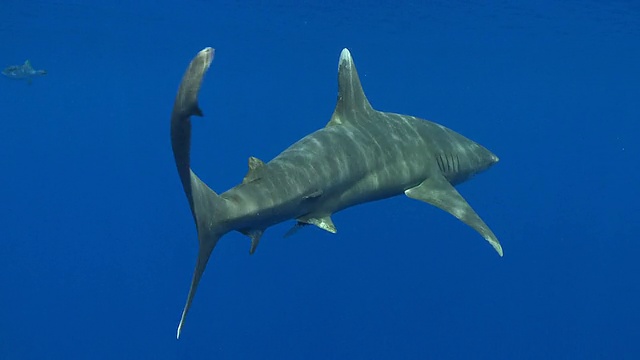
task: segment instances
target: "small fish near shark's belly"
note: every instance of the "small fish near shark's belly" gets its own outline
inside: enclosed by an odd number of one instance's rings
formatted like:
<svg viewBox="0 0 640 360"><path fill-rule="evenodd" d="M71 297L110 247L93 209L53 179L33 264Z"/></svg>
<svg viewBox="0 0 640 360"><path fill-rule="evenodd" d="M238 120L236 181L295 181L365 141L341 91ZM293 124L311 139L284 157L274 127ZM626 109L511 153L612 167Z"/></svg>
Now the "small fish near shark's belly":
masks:
<svg viewBox="0 0 640 360"><path fill-rule="evenodd" d="M226 202L227 226L232 229L255 228L265 229L271 226L290 219L298 219L312 214L325 216L351 206L372 200L357 195L363 186L370 187L371 183L364 183L341 181L330 182L327 178L331 176L335 180L344 175L313 171L313 164L304 168L297 168L295 172L283 171L282 164L277 164L278 171L266 171L263 177L247 183L241 184L220 195Z"/></svg>
<svg viewBox="0 0 640 360"><path fill-rule="evenodd" d="M295 218L303 213L308 212L305 202L311 205L305 192L293 193L284 196L286 188L275 188L269 184L271 179L260 179L250 183L237 186L220 195L225 201L226 226L232 230L238 230L246 228L259 228L264 229L284 221Z"/></svg>

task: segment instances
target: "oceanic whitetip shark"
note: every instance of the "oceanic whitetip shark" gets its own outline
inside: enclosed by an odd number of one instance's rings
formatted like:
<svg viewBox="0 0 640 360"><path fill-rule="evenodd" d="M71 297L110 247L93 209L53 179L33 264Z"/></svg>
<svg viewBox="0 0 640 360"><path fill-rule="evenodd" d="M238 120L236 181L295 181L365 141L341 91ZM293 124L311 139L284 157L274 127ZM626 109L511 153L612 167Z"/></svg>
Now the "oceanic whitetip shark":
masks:
<svg viewBox="0 0 640 360"><path fill-rule="evenodd" d="M194 57L183 77L176 97L171 119L171 141L177 169L195 222L199 244L198 256L190 288L177 331L179 338L198 285L212 251L221 237L234 230L251 238L250 254L254 252L263 233L268 227L290 219L296 220L293 230L309 223L332 233L337 232L330 215L349 207L402 194L435 206L451 214L480 233L502 257L503 252L498 239L454 187L498 162L498 158L484 147L441 125L414 117L374 110L365 96L350 52L346 48L341 52L338 70L338 95L335 110L328 124L298 141L267 163L253 157L248 160L248 172L240 184L221 194L214 192L190 168L191 115L204 116L198 105L198 94L205 74L213 59L215 49L205 48Z"/></svg>
<svg viewBox="0 0 640 360"><path fill-rule="evenodd" d="M2 72L3 75L9 78L19 80L26 79L29 84L31 84L33 78L43 76L47 74L47 70L35 70L28 59L21 65L14 65L6 67Z"/></svg>

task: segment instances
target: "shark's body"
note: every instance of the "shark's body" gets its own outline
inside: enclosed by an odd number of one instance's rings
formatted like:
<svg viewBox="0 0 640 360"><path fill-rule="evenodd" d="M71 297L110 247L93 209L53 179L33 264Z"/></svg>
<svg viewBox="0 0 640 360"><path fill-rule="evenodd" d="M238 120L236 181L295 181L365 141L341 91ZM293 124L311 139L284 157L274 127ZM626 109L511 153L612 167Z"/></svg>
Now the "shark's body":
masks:
<svg viewBox="0 0 640 360"><path fill-rule="evenodd" d="M294 229L306 224L312 224L331 232L337 232L330 216L334 213L352 206L401 194L432 204L450 213L476 230L502 255L502 249L496 237L453 186L467 180L497 162L498 158L482 146L438 124L410 116L375 111L370 105L362 89L353 60L348 50L344 49L340 55L338 81L339 85L338 101L333 115L327 126L299 140L267 164L253 157L249 159L249 171L241 184L219 195L214 192L191 171L189 160L190 138L190 115L203 115L197 104L197 97L203 77L213 58L213 49L207 47L194 58L183 78L176 100L172 116L172 142L177 168L195 220L200 244L199 254L190 290L178 329L179 336L198 284L212 250L222 235L235 230L251 237L250 253L254 252L265 228L290 219L298 220Z"/></svg>
<svg viewBox="0 0 640 360"><path fill-rule="evenodd" d="M33 78L43 76L47 74L47 70L35 70L32 66L29 60L26 60L24 64L20 65L14 65L6 67L2 72L3 75L12 79L21 80L25 80L29 83L31 83Z"/></svg>

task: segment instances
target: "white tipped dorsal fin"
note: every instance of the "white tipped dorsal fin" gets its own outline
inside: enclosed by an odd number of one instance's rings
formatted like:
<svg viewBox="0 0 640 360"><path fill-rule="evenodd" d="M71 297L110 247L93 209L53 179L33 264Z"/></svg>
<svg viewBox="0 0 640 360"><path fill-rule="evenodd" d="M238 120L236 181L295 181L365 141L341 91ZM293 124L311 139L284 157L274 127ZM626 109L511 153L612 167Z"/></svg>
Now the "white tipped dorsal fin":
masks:
<svg viewBox="0 0 640 360"><path fill-rule="evenodd" d="M353 59L348 49L344 48L340 56L338 74L338 97L336 107L330 121L327 126L339 125L349 121L353 117L354 113L361 112L370 112L372 108L364 93Z"/></svg>

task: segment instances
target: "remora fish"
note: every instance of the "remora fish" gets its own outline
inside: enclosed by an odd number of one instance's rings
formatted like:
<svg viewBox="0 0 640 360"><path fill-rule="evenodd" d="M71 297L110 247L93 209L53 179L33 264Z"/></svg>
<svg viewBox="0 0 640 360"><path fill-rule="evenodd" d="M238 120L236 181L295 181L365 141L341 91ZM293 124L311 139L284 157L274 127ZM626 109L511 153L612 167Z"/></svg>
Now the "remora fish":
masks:
<svg viewBox="0 0 640 360"><path fill-rule="evenodd" d="M311 224L333 233L337 232L330 215L349 207L402 194L428 203L448 212L480 233L502 257L503 252L498 239L454 187L498 162L498 158L484 147L441 125L411 116L376 111L370 105L364 93L350 52L344 48L339 60L337 105L331 119L325 127L308 135L292 145L267 164L253 156L249 160L249 171L240 184L219 195L209 188L190 168L191 115L203 116L197 100L203 77L213 60L214 52L213 48L204 48L192 61L182 79L175 101L171 119L171 139L176 166L195 221L199 243L199 252L189 292L177 331L179 337L198 285L212 251L221 237L234 230L251 237L250 253L254 252L263 233L268 227L290 219L297 220L296 228L305 224Z"/></svg>

